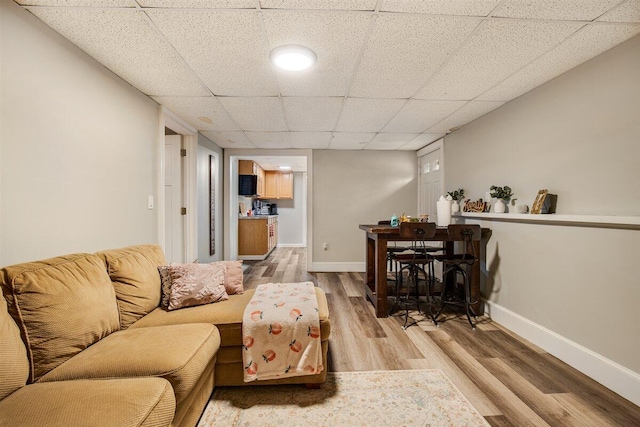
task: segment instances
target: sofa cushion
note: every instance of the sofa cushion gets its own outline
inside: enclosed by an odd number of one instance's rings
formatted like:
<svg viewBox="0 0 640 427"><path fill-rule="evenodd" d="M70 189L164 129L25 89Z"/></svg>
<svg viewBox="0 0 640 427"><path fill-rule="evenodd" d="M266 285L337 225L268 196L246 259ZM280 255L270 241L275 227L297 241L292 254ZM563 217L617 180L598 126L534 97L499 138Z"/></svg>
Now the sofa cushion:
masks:
<svg viewBox="0 0 640 427"><path fill-rule="evenodd" d="M113 287L105 270L104 264L97 255L85 254L75 254L42 261L21 264L4 268L1 275L2 285L8 305L9 312L19 327L25 343L30 364L29 382L34 382L42 376L89 346L119 329L118 311Z"/></svg>
<svg viewBox="0 0 640 427"><path fill-rule="evenodd" d="M171 311L162 308L158 308L132 325L131 328L139 328L175 324L198 323L209 323L214 325L219 329L221 338L221 346L242 346L242 321L244 310L256 290L251 289L237 295L230 295L228 300L212 304ZM322 289L315 287L318 303L321 332L321 340L327 340L330 334L329 312L326 295Z"/></svg>
<svg viewBox="0 0 640 427"><path fill-rule="evenodd" d="M26 384L29 373L29 366L25 347L20 335L20 331L8 312L5 299L0 294L0 401L4 398Z"/></svg>
<svg viewBox="0 0 640 427"><path fill-rule="evenodd" d="M0 426L33 426L64 427L76 425L83 425L95 427L106 426L168 426L174 417L175 405L175 398L170 384L165 380L158 378L137 378L132 379L86 380L31 384L17 391L0 403Z"/></svg>
<svg viewBox="0 0 640 427"><path fill-rule="evenodd" d="M191 263L193 264L171 264L168 269L171 277L171 295L168 309L170 310L212 303L228 299L228 296L223 285L224 279L224 268L219 268L213 265Z"/></svg>
<svg viewBox="0 0 640 427"><path fill-rule="evenodd" d="M227 294L231 295L238 294L243 292L243 274L242 265L243 261L241 260L233 261L235 260L229 260L225 261L218 261L211 264L220 264L224 266L224 284Z"/></svg>
<svg viewBox="0 0 640 427"><path fill-rule="evenodd" d="M166 263L163 251L158 245L140 245L100 252L96 254L103 259L107 267L107 271L116 293L120 312L120 327L124 329L159 306L161 292L160 277L157 267Z"/></svg>
<svg viewBox="0 0 640 427"><path fill-rule="evenodd" d="M152 376L165 378L170 382L175 392L177 405L181 403L192 390L209 364L215 357L220 344L220 337L217 329L209 324L190 324L122 330L103 339L42 377L39 382L63 381L81 379L119 378Z"/></svg>

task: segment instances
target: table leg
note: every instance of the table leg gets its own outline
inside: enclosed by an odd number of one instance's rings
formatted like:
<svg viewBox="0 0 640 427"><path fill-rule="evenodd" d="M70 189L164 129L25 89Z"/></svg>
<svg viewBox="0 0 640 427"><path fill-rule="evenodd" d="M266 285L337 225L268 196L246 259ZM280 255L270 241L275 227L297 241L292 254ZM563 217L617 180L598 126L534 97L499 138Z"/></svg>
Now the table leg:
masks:
<svg viewBox="0 0 640 427"><path fill-rule="evenodd" d="M384 318L388 316L387 310L387 240L377 235L375 247L375 276L376 298L376 317L380 318Z"/></svg>
<svg viewBox="0 0 640 427"><path fill-rule="evenodd" d="M375 242L371 235L367 233L366 238L366 272L365 295L372 303L376 308L375 290L376 292L375 273Z"/></svg>

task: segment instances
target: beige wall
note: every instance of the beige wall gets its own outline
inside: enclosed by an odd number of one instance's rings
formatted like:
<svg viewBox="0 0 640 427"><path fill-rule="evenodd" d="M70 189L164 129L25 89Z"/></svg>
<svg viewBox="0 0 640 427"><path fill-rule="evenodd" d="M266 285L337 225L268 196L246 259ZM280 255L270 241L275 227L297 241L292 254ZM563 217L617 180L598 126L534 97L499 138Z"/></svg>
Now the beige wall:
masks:
<svg viewBox="0 0 640 427"><path fill-rule="evenodd" d="M483 197L490 185L510 185L519 199L530 205L538 189L547 188L559 195L558 212L567 214L640 215L640 61L640 36L592 60L447 136L444 143L446 163L445 176L448 188L462 187L470 198ZM636 263L640 256L640 230L626 230L482 220L477 222L494 230L487 248L488 279L482 291L492 302L520 316L635 372L640 374L640 345L637 339L640 334L640 290Z"/></svg>
<svg viewBox="0 0 640 427"><path fill-rule="evenodd" d="M388 219L394 214L417 215L417 158L415 152L399 151L351 151L319 150L313 152L313 263L320 264L358 263L364 269L365 253L365 234L357 225L375 223L379 220ZM328 243L329 251L323 251L323 243Z"/></svg>
<svg viewBox="0 0 640 427"><path fill-rule="evenodd" d="M89 251L140 243L155 243L157 239L157 210L147 210L147 197L157 193L157 155L158 105L118 78L27 12L8 0L1 0L1 105L0 126L1 138L0 199L1 219L0 266L73 252Z"/></svg>

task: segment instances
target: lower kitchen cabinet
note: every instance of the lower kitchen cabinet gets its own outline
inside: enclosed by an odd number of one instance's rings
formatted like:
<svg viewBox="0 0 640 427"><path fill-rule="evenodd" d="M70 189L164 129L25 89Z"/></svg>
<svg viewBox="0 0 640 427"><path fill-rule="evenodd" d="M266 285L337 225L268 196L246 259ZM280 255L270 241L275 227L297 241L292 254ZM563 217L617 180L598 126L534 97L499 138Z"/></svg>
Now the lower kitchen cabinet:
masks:
<svg viewBox="0 0 640 427"><path fill-rule="evenodd" d="M278 215L270 215L268 216L245 217L239 218L238 225L238 255L240 259L249 260L262 260L266 258L277 245L278 225Z"/></svg>

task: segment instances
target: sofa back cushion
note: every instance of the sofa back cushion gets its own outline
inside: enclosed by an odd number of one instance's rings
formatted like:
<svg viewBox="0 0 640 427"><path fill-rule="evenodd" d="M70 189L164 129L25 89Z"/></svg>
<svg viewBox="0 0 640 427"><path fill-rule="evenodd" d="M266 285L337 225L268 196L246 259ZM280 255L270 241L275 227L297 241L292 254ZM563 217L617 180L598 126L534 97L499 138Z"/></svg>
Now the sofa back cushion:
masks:
<svg viewBox="0 0 640 427"><path fill-rule="evenodd" d="M100 252L96 254L103 259L107 267L107 271L116 293L120 315L120 327L125 329L139 319L159 306L161 294L160 276L158 270L158 266L165 265L166 261L162 249L157 245L140 245Z"/></svg>
<svg viewBox="0 0 640 427"><path fill-rule="evenodd" d="M1 282L8 306L8 310L18 326L25 343L30 367L29 382L35 382L42 376L89 346L119 329L119 318L114 290L101 259L95 255L87 254L75 254L41 261L10 266L1 270Z"/></svg>
<svg viewBox="0 0 640 427"><path fill-rule="evenodd" d="M29 372L29 365L25 347L20 335L20 331L8 312L5 299L0 294L0 401L4 398L26 384Z"/></svg>

